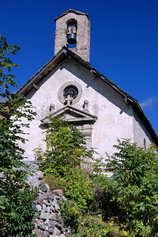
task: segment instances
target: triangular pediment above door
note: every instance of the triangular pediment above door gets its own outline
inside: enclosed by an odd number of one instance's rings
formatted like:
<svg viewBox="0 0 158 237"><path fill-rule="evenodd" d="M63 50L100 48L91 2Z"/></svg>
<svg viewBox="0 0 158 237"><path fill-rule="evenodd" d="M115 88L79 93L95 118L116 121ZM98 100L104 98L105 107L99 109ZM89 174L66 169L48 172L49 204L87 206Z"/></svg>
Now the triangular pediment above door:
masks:
<svg viewBox="0 0 158 237"><path fill-rule="evenodd" d="M64 107L60 109L52 114L45 118L41 121L43 125L46 125L50 123L52 119L63 119L65 121L76 124L87 124L85 123L91 124L89 123L93 124L96 121L97 117L89 113L75 108L71 106L64 106Z"/></svg>

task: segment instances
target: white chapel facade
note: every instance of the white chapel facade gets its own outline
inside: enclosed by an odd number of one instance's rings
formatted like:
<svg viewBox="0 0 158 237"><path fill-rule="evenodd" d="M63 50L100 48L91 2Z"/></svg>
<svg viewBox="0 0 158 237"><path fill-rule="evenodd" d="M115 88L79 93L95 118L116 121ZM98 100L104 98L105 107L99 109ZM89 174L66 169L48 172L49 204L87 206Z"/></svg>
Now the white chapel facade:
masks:
<svg viewBox="0 0 158 237"><path fill-rule="evenodd" d="M18 91L25 95L27 99L31 101L36 114L35 119L30 122L30 127L26 131L30 135L26 135L28 140L24 146L26 153L27 160L35 160L35 154L34 150L38 147L45 148L45 133L51 118L61 118L72 123L82 131L86 138L87 142L87 146L92 147L96 150L97 156L103 157L107 153L112 154L114 151L113 145L117 143L118 139L129 139L142 147L147 147L152 143L158 145L158 138L150 123L144 114L137 101L113 83L105 76L101 74L93 67L89 64L90 54L90 20L87 14L74 10L69 10L60 15L56 20L55 45L55 56Z"/></svg>

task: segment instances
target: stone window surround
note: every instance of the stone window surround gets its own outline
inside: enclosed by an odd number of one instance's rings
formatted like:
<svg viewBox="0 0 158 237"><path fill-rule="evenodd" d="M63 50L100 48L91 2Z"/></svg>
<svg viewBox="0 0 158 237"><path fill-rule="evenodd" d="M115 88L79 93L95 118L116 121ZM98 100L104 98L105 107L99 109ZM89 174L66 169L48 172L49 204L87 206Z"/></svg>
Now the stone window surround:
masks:
<svg viewBox="0 0 158 237"><path fill-rule="evenodd" d="M73 98L72 104L73 104L77 103L80 99L82 94L82 89L79 83L75 81L69 81L65 83L59 88L58 93L58 98L60 102L60 103L64 104L65 100L63 93L65 88L69 86L75 86L78 90L78 94L76 98L74 100Z"/></svg>

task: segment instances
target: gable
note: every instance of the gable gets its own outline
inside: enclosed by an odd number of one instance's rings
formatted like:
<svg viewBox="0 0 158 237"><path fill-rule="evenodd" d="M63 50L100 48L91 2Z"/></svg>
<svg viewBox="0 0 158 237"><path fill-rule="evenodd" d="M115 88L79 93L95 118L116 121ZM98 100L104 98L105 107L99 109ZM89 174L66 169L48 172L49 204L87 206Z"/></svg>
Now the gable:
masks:
<svg viewBox="0 0 158 237"><path fill-rule="evenodd" d="M32 88L27 95L27 98L29 98L35 108L40 120L60 110L65 106L64 102L63 95L64 88L69 85L73 85L77 87L78 91L78 97L73 101L76 102L72 104L73 107L81 111L85 111L85 104L87 101L87 112L103 119L110 121L114 121L117 116L119 116L118 121L119 123L119 117L120 111L122 111L122 115L127 121L132 115L131 108L127 106L124 102L123 98L115 91L107 85L104 85L104 82L98 78L94 78L94 77L87 69L80 65L73 59L66 59L38 83L38 88ZM70 111L66 113L70 116Z"/></svg>
<svg viewBox="0 0 158 237"><path fill-rule="evenodd" d="M89 17L88 14L87 14L83 12L72 9L70 9L66 11L55 19L55 21L60 18L68 14L69 13L74 13L78 15L87 15L85 16Z"/></svg>
<svg viewBox="0 0 158 237"><path fill-rule="evenodd" d="M158 140L157 136L152 127L150 123L144 114L141 108L137 102L131 97L117 86L100 73L98 73L96 69L92 68L90 64L86 62L74 53L70 51L65 47L38 72L34 75L32 79L25 84L26 85L17 92L21 93L34 100L38 100L38 101L42 106L46 107L47 102L54 100L59 102L57 92L64 82L69 81L77 81L79 80L84 88L84 92L82 98L85 99L87 95L91 95L90 96L90 101L95 102L93 106L93 114L97 115L97 100L102 101L105 99L113 106L114 105L127 114L131 116L130 106L133 109L143 123L145 127L150 134L155 143L158 144ZM58 102L55 111L61 108L62 104ZM82 105L79 105L79 110L83 105L84 101L82 101ZM45 105L42 105L41 101L42 99ZM52 81L49 85L48 81ZM39 94L43 91L41 95ZM100 106L103 107L103 105Z"/></svg>

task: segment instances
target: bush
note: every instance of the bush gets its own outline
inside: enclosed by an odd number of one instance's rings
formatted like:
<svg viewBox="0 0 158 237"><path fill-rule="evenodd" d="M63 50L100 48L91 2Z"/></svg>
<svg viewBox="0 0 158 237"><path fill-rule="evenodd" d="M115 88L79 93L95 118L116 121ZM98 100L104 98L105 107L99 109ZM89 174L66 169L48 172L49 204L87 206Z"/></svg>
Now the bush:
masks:
<svg viewBox="0 0 158 237"><path fill-rule="evenodd" d="M83 170L79 168L75 168L70 170L69 171L65 178L67 184L66 187L65 192L65 196L76 203L79 209L83 212L84 212L88 209L90 204L93 200L94 198L94 194L92 186L92 182L89 178L87 173Z"/></svg>
<svg viewBox="0 0 158 237"><path fill-rule="evenodd" d="M70 227L72 232L77 232L80 221L80 217L82 216L82 212L81 211L76 203L77 202L75 202L71 200L68 200L61 203L61 214L63 218L65 226L68 227Z"/></svg>
<svg viewBox="0 0 158 237"><path fill-rule="evenodd" d="M44 173L45 175L50 174L57 176L64 177L67 172L69 172L69 168L80 167L81 163L86 163L86 159L87 159L92 156L93 152L90 148L90 150L86 149L85 144L85 140L80 131L75 128L75 127L71 125L66 122L59 120L52 120L50 125L47 131L46 140L47 147L46 151L42 153L39 149L36 153L37 154L37 158L40 158L41 162L40 168ZM84 161L83 159L84 156Z"/></svg>
<svg viewBox="0 0 158 237"><path fill-rule="evenodd" d="M0 37L0 94L1 98L0 109L0 236L5 237L22 237L20 236L28 237L32 236L33 223L32 222L34 214L32 203L35 197L35 194L26 183L26 177L25 166L23 162L23 158L24 150L20 148L19 143L26 140L22 138L23 132L23 128L29 125L22 123L22 118L25 118L25 120L31 120L33 114L31 111L30 103L26 103L26 102L22 96L15 94L14 95L10 92L10 88L16 86L16 83L14 77L11 73L12 68L18 66L10 60L9 56L16 53L19 48L14 45L8 45L7 41L4 37Z"/></svg>
<svg viewBox="0 0 158 237"><path fill-rule="evenodd" d="M72 237L115 237L113 236L122 237L129 236L128 233L129 232L121 231L118 225L116 225L112 222L103 222L101 216L91 215L87 215L80 218L80 222L77 233L72 235L74 236Z"/></svg>
<svg viewBox="0 0 158 237"><path fill-rule="evenodd" d="M117 213L113 213L118 219L119 223L126 225L126 227L132 234L134 231L135 235L133 236L157 236L158 230L158 164L158 156L156 153L154 148L152 147L146 150L139 147L135 144L130 144L127 140L121 142L115 147L119 150L114 155L111 160L109 160L107 165L109 170L113 172L112 183L113 188L110 190L114 190L110 193L109 200L112 200L113 206L117 206ZM105 189L105 197L107 194L107 189ZM105 210L108 204L106 201Z"/></svg>
<svg viewBox="0 0 158 237"><path fill-rule="evenodd" d="M57 177L50 174L49 176L49 174L45 176L44 175L43 182L49 185L50 190L59 189L63 189L63 191L65 191L66 185L66 180L63 178L57 176Z"/></svg>
<svg viewBox="0 0 158 237"><path fill-rule="evenodd" d="M64 194L68 199L70 201L65 202L62 208L62 212L66 225L71 225L72 229L76 232L79 221L79 216L85 214L94 198L93 186L89 174L81 167L82 165L86 166L87 162L92 156L94 150L90 149L88 150L85 145L85 139L81 133L73 126L63 121L59 120L52 120L47 132L46 139L47 148L45 152L42 152L39 148L36 152L37 157L40 161L40 169L45 173L44 180L49 185L51 189L57 188L61 188L64 190Z"/></svg>
<svg viewBox="0 0 158 237"><path fill-rule="evenodd" d="M69 169L68 173L63 177L62 178L59 176L48 175L44 177L44 182L48 184L51 190L60 188L64 190L64 195L69 199L75 202L79 209L83 211L81 212L85 212L88 209L91 202L93 201L94 197L93 186L92 182L89 178L87 173L83 170L80 168L72 168L74 169Z"/></svg>
<svg viewBox="0 0 158 237"><path fill-rule="evenodd" d="M117 191L115 188L116 184L117 185L116 181L111 178L108 177L104 174L97 174L92 177L94 192L95 192L95 196L94 200L91 205L91 208L95 214L96 213L101 214L104 221L109 221L115 217L116 215L116 218L115 218L117 221L117 215L120 210L119 206L113 198L117 193Z"/></svg>

